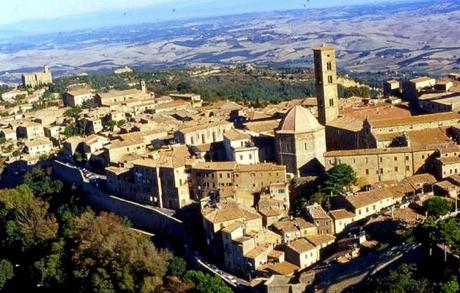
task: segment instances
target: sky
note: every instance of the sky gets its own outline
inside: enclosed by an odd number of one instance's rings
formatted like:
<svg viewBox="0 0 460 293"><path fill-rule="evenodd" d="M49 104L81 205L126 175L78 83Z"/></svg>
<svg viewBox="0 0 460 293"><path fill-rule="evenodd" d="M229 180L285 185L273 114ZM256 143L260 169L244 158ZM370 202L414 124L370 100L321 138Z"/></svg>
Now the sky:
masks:
<svg viewBox="0 0 460 293"><path fill-rule="evenodd" d="M219 8L218 2L222 2L222 9L215 10L216 15L230 14L244 12L252 12L272 10L283 10L307 7L308 8L314 8L328 6L335 6L361 4L365 4L373 2L387 2L392 0L282 0L247 0L247 5L235 7L229 4L234 1L222 0L19 0L1 0L0 19L0 25L4 25L26 21L41 19L46 19L61 18L66 16L81 15L92 13L101 13L114 11L138 9L144 7L154 8L157 7L163 13L163 9L167 8L174 12L177 8L185 10L189 7L193 7L188 13L192 17L202 15L198 13L201 8L206 9L212 2L212 6ZM399 0L399 2L408 2L412 0ZM175 16L171 14L171 19Z"/></svg>

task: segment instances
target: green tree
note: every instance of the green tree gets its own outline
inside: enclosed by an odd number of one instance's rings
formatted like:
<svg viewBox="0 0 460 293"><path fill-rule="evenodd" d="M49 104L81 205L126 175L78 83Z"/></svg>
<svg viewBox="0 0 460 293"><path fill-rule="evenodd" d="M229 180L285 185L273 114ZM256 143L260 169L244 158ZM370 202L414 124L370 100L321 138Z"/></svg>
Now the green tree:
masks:
<svg viewBox="0 0 460 293"><path fill-rule="evenodd" d="M404 264L394 270L392 270L388 276L381 278L372 284L372 292L393 292L397 293L412 292L427 292L429 284L428 280L424 279L417 279L415 275L416 271L416 266L412 264Z"/></svg>
<svg viewBox="0 0 460 293"><path fill-rule="evenodd" d="M352 185L356 183L357 178L356 173L352 168L352 167L346 164L337 164L332 168L325 173L322 185L322 190L327 196L340 194L345 189L343 188L348 188Z"/></svg>
<svg viewBox="0 0 460 293"><path fill-rule="evenodd" d="M0 290L2 290L5 286L6 283L14 277L13 265L8 261L6 259L2 259L0 262Z"/></svg>
<svg viewBox="0 0 460 293"><path fill-rule="evenodd" d="M190 270L184 274L184 279L194 284L195 288L198 292L207 293L231 293L232 291L223 281L220 277L216 276L212 276L208 274L204 274L204 273L200 271Z"/></svg>
<svg viewBox="0 0 460 293"><path fill-rule="evenodd" d="M140 291L151 292L161 284L166 273L171 256L169 252L156 249L149 239L130 230L120 217L105 212L98 216L91 212L84 212L75 222L75 233L71 237L72 241L78 245L72 249L71 259L74 263L73 276L84 292L92 290L110 292L136 292Z"/></svg>
<svg viewBox="0 0 460 293"><path fill-rule="evenodd" d="M7 247L16 253L20 253L36 245L55 238L58 230L58 224L55 217L48 212L49 204L42 200L34 197L32 192L29 187L24 184L14 189L0 190L0 216L2 221L2 225L1 229L5 236L5 243Z"/></svg>
<svg viewBox="0 0 460 293"><path fill-rule="evenodd" d="M458 283L458 280L456 276L451 276L450 279L440 285L439 292L444 293L455 293L460 292L460 287Z"/></svg>
<svg viewBox="0 0 460 293"><path fill-rule="evenodd" d="M452 204L450 203L446 200L440 197L434 197L427 200L423 203L423 205L427 212L429 216L432 216L438 218L450 212L452 208Z"/></svg>
<svg viewBox="0 0 460 293"><path fill-rule="evenodd" d="M14 277L14 273L13 266L10 262L4 259L3 258L0 262L0 290L2 290L7 282Z"/></svg>
<svg viewBox="0 0 460 293"><path fill-rule="evenodd" d="M71 108L65 111L63 115L66 117L78 118L82 111L82 109L78 107L73 107L75 108Z"/></svg>
<svg viewBox="0 0 460 293"><path fill-rule="evenodd" d="M59 180L52 179L52 168L45 169L41 168L36 168L31 171L33 172L27 173L24 177L24 184L28 186L36 196L37 195L41 197L48 195L51 195L59 193L63 187L63 183Z"/></svg>
<svg viewBox="0 0 460 293"><path fill-rule="evenodd" d="M117 124L117 122L111 119L109 120L108 120L106 124L108 128L109 128L112 132Z"/></svg>
<svg viewBox="0 0 460 293"><path fill-rule="evenodd" d="M168 272L173 275L181 277L185 272L187 267L187 265L186 261L182 258L178 257L174 257L171 261L169 265Z"/></svg>

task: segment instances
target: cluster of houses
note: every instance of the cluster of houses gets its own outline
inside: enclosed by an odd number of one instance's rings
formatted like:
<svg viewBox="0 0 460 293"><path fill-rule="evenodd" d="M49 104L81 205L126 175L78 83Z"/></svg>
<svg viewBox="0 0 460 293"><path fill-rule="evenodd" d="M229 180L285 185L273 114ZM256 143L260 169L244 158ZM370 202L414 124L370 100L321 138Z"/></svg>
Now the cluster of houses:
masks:
<svg viewBox="0 0 460 293"><path fill-rule="evenodd" d="M460 88L459 80L439 81L426 78L410 81L401 92L399 82L387 81L383 89L388 97L405 93L429 114L412 115L407 102L396 102L394 98L375 100L354 98L338 100L335 49L323 45L314 49L317 98L297 99L269 105L260 109L249 108L230 101L205 104L199 95L174 93L156 97L143 81L131 89L96 92L87 85L72 85L63 96L61 105L34 111L18 110L7 114L0 120L0 137L3 144L14 148L1 147L1 155L9 159L5 163L10 170L25 170L46 157L54 156L59 160L82 165L106 175L107 190L112 194L132 201L165 209L178 210L195 203L200 205L208 250L227 270L243 276L279 274L288 276L313 265L333 246L337 237L368 218L433 193L456 198L460 190L460 145L460 118L454 97ZM348 164L356 171L362 190L339 198L333 209L326 211L319 205L304 206L301 217L292 218L290 211L290 184L293 177L317 177L339 163ZM47 69L35 78L38 87L49 84ZM33 84L33 76L24 80Z"/></svg>

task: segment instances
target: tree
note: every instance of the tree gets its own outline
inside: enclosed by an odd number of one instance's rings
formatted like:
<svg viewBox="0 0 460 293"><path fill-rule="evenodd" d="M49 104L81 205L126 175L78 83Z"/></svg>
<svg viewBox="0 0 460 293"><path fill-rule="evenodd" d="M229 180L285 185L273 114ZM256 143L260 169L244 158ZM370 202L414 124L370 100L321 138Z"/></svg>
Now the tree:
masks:
<svg viewBox="0 0 460 293"><path fill-rule="evenodd" d="M186 261L182 258L178 257L174 257L171 261L169 265L168 272L173 275L181 277L185 272L187 267L187 265Z"/></svg>
<svg viewBox="0 0 460 293"><path fill-rule="evenodd" d="M162 284L162 280L166 273L171 256L170 252L156 249L149 239L132 231L123 221L120 217L106 213L97 216L92 212L85 212L75 221L75 234L70 236L73 242L78 244L72 250L71 258L74 266L73 273L76 282L81 286L83 291L95 291L117 292L121 291L132 292L142 291L151 292L158 286Z"/></svg>
<svg viewBox="0 0 460 293"><path fill-rule="evenodd" d="M3 258L0 262L0 290L2 290L7 282L14 277L13 265L8 261L4 259Z"/></svg>
<svg viewBox="0 0 460 293"><path fill-rule="evenodd" d="M48 212L49 204L42 200L34 197L32 192L26 185L22 185L14 189L0 190L0 215L3 223L1 229L5 236L5 243L7 247L16 253L20 253L38 244L56 238L58 228L58 224L56 218Z"/></svg>
<svg viewBox="0 0 460 293"><path fill-rule="evenodd" d="M116 121L115 121L111 119L109 120L108 120L106 125L107 125L110 130L113 131L116 125L117 125Z"/></svg>
<svg viewBox="0 0 460 293"><path fill-rule="evenodd" d="M66 117L69 117L76 118L81 114L82 110L80 107L73 107L75 108L71 108L65 111L63 115Z"/></svg>
<svg viewBox="0 0 460 293"><path fill-rule="evenodd" d="M441 284L440 285L439 292L444 293L455 293L460 292L460 287L458 283L458 280L456 276L451 276L449 280Z"/></svg>
<svg viewBox="0 0 460 293"><path fill-rule="evenodd" d="M56 180L52 179L52 168L44 169L39 167L32 170L32 172L28 173L24 176L24 184L28 186L35 195L42 197L46 195L51 195L56 194L60 192L63 186L63 184L60 180Z"/></svg>
<svg viewBox="0 0 460 293"><path fill-rule="evenodd" d="M206 293L231 293L232 291L223 281L220 277L216 276L212 276L208 274L204 274L203 272L199 271L191 270L184 274L184 279L189 281L195 285L195 289L199 292Z"/></svg>
<svg viewBox="0 0 460 293"><path fill-rule="evenodd" d="M429 216L434 216L432 217L438 218L450 212L452 208L452 204L450 203L446 200L440 197L434 197L427 200L423 203L423 205L427 212Z"/></svg>
<svg viewBox="0 0 460 293"><path fill-rule="evenodd" d="M329 196L332 195L336 195L343 192L344 188L348 188L352 185L356 183L357 178L356 173L352 168L352 167L346 164L337 164L332 168L325 173L322 186L322 192Z"/></svg>
<svg viewBox="0 0 460 293"><path fill-rule="evenodd" d="M427 292L429 284L428 280L424 279L416 279L415 276L416 270L416 266L412 264L403 264L396 269L391 271L389 275L378 280L371 285L373 288L369 291L374 292L415 292Z"/></svg>

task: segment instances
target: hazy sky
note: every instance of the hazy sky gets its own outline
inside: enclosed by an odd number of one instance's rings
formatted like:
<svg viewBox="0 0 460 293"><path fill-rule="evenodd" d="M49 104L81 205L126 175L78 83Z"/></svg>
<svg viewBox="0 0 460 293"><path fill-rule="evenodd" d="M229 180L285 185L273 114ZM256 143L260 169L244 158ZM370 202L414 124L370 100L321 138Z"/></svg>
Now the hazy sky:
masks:
<svg viewBox="0 0 460 293"><path fill-rule="evenodd" d="M220 11L216 14L220 14L234 13L234 9L228 7L228 0L20 0L1 0L0 19L0 24L7 24L25 20L49 18L54 18L71 15L78 15L87 13L139 8L139 7L156 5L164 7L170 5L172 10L175 5L184 7L191 4L195 6L200 4L204 5L208 2L213 2L216 6L216 2L220 1L225 4L222 11ZM360 4L374 2L383 2L392 0L278 0L274 1L268 0L259 0L257 1L251 1L250 7L244 7L253 11L262 11L267 10L267 3L270 2L270 8L278 9L280 10L307 7L317 7L339 5L347 5ZM399 2L407 2L412 0L399 0ZM191 11L191 17L193 17L193 11Z"/></svg>

